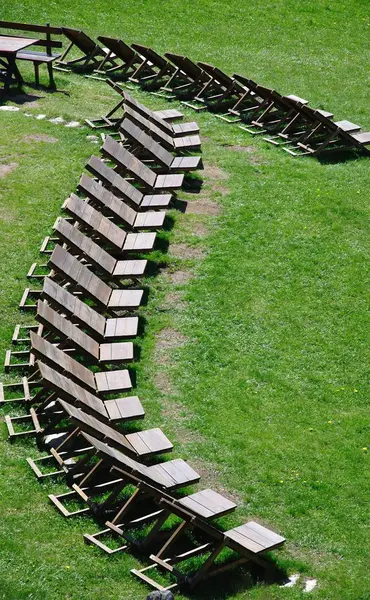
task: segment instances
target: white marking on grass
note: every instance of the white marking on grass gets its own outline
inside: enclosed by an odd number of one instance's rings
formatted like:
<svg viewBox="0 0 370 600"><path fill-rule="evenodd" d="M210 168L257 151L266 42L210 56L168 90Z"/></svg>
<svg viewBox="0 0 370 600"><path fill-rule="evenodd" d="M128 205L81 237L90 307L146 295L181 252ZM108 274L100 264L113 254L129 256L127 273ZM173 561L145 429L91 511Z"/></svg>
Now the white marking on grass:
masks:
<svg viewBox="0 0 370 600"><path fill-rule="evenodd" d="M315 579L307 579L305 582L304 592L311 592L317 585L317 580Z"/></svg>
<svg viewBox="0 0 370 600"><path fill-rule="evenodd" d="M89 135L85 137L87 138L86 139L91 142L97 144L99 143L99 139L98 136L93 135Z"/></svg>
<svg viewBox="0 0 370 600"><path fill-rule="evenodd" d="M42 120L46 118L46 115L44 114L41 114L37 115L36 119L38 120Z"/></svg>
<svg viewBox="0 0 370 600"><path fill-rule="evenodd" d="M33 117L33 114L29 113L24 113L23 112L24 116L29 117Z"/></svg>
<svg viewBox="0 0 370 600"><path fill-rule="evenodd" d="M77 121L72 121L68 123L64 126L70 128L80 127L81 125L81 123Z"/></svg>
<svg viewBox="0 0 370 600"><path fill-rule="evenodd" d="M300 577L300 574L293 574L288 578L289 580L288 582L280 586L280 587L285 588L289 588L295 586L298 581Z"/></svg>
<svg viewBox="0 0 370 600"><path fill-rule="evenodd" d="M0 106L0 110L4 111L15 112L20 110L19 107L11 106Z"/></svg>

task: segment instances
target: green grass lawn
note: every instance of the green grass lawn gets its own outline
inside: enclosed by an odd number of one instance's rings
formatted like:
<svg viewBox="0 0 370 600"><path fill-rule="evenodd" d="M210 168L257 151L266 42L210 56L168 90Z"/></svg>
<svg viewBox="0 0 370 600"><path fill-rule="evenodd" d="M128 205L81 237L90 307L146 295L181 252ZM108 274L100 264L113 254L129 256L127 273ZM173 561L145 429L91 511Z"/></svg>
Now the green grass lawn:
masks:
<svg viewBox="0 0 370 600"><path fill-rule="evenodd" d="M295 159L207 113L195 114L188 110L186 116L200 123L205 166L202 196L220 204L220 216L173 213L174 227L169 234L170 248L181 249L168 257L168 267L152 280L148 305L140 309L146 323L137 370L138 392L147 412L145 426L161 426L175 443L175 454L191 461L204 474L204 486L220 486L236 497L240 508L230 522L235 524L253 517L287 537L286 548L274 554L279 565L291 574L317 578L318 584L311 597L326 600L369 600L368 541L369 424L368 407L368 222L369 158L323 164L311 158ZM231 73L239 72L286 93L293 93L369 129L368 84L370 16L365 0L291 2L225 3L203 0L194 5L181 1L160 2L110 2L108 7L91 2L35 3L8 3L2 13L4 19L79 26L92 35L107 34L214 63ZM99 148L86 139L91 130L67 128L24 116L23 112L79 120L100 115L116 100L116 94L103 83L59 72L55 74L59 92L52 95L26 88L38 104L23 104L19 113L1 113L0 166L12 163L15 169L0 180L0 357L9 347L14 324L32 320L17 310L30 264L38 258L38 248L60 212L60 204L75 187L88 157ZM125 600L145 597L147 589L128 573L142 563L130 554L109 558L83 544L82 532L95 532L97 525L87 517L66 521L49 506L47 494L66 489L62 481L38 484L24 459L38 454L33 441L9 444L2 424L0 446L0 600ZM237 571L221 584L201 587L195 598L304 599L301 583L291 589L260 585L248 589L248 579ZM183 343L158 351L158 337L164 329ZM164 101L138 92L137 96L153 107L164 106ZM34 135L56 138L53 142L31 140ZM193 278L175 278L190 271ZM238 151L232 146L245 146L247 151Z"/></svg>

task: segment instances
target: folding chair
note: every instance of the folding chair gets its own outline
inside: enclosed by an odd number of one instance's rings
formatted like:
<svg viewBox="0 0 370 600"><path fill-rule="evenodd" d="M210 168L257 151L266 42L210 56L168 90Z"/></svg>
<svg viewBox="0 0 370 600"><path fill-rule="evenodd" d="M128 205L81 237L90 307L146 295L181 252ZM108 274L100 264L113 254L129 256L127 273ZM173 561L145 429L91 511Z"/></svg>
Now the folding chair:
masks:
<svg viewBox="0 0 370 600"><path fill-rule="evenodd" d="M60 349L46 339L41 337L32 331L30 335L31 343L31 353L36 357L37 361L34 366L37 370L39 361L50 366L55 370L67 375L73 381L96 395L110 394L132 390L132 383L128 369L98 371L94 372L75 359L68 353ZM130 343L130 347L126 348L124 361L133 360L133 348Z"/></svg>
<svg viewBox="0 0 370 600"><path fill-rule="evenodd" d="M169 92L171 97L180 96L189 98L194 97L203 86L209 81L210 77L202 68L187 57L171 53L165 53L165 57L177 68L168 81L161 89L165 92Z"/></svg>
<svg viewBox="0 0 370 600"><path fill-rule="evenodd" d="M142 63L143 57L138 54L124 42L120 39L104 36L98 36L98 40L109 50L107 54L95 70L96 73L100 74L109 75L114 74L127 79L135 70L135 65ZM110 58L113 58L116 64L108 67Z"/></svg>
<svg viewBox="0 0 370 600"><path fill-rule="evenodd" d="M134 351L132 342L119 342L99 343L78 327L67 318L53 309L46 301L39 300L37 304L37 310L36 319L41 323L41 327L38 328L37 335L42 336L52 342L57 344L59 348L69 352L79 351L87 360L93 364L112 364L133 359ZM5 372L9 371L9 369L29 367L33 364L31 351L14 352L9 350L6 354ZM25 360L25 356L28 356L28 363L21 363L15 362L21 358Z"/></svg>
<svg viewBox="0 0 370 600"><path fill-rule="evenodd" d="M107 60L113 67L115 64L114 57L110 55L108 59L109 52L108 49L101 47L82 31L70 28L62 27L64 35L71 41L65 51L57 62L56 69L66 71L76 66L86 70L96 68L101 62L102 58L107 58ZM83 54L76 58L69 60L65 60L67 56L75 46Z"/></svg>
<svg viewBox="0 0 370 600"><path fill-rule="evenodd" d="M135 110L127 106L125 113L127 117L161 144L168 150L176 153L183 152L187 152L191 150L200 150L201 142L199 135L186 135L174 137L170 134L166 133L151 121L148 120Z"/></svg>
<svg viewBox="0 0 370 600"><path fill-rule="evenodd" d="M150 208L165 208L169 206L172 198L171 194L144 194L127 180L122 177L99 158L93 155L86 166L86 169L94 175L98 180L102 181L105 187L113 190L115 195L121 196L128 202L144 211ZM90 197L90 189L94 182L83 174L79 182L78 189Z"/></svg>
<svg viewBox="0 0 370 600"><path fill-rule="evenodd" d="M137 113L155 125L170 136L175 137L199 133L199 127L196 122L180 123L171 123L156 111L151 110L136 100L126 91L122 90L121 92L125 106L130 108Z"/></svg>
<svg viewBox="0 0 370 600"><path fill-rule="evenodd" d="M312 108L306 105L300 105L296 103L295 106L295 113L290 120L288 120L281 131L277 131L275 135L270 135L262 139L276 146L292 144L294 141L298 141L315 129L318 125L317 117L317 113L329 119L333 118L334 114L325 110Z"/></svg>
<svg viewBox="0 0 370 600"><path fill-rule="evenodd" d="M145 188L153 191L166 190L173 190L180 189L183 183L184 175L180 174L158 174L137 158L112 138L107 135L102 148L102 153L111 159L123 173L129 173Z"/></svg>
<svg viewBox="0 0 370 600"><path fill-rule="evenodd" d="M160 164L162 169L170 171L192 171L203 167L201 156L183 156L175 157L172 154L136 125L130 119L125 118L119 127L120 134L124 136L124 145L136 156L145 158L148 155L155 164Z"/></svg>
<svg viewBox="0 0 370 600"><path fill-rule="evenodd" d="M112 511L117 503L120 494L128 485L140 482L146 482L160 490L168 491L184 487L198 482L200 478L199 474L191 468L188 463L181 459L176 459L149 466L144 465L93 437L85 433L80 433L95 450L95 455L99 460L94 463L90 471L76 484L72 484L73 491L65 494L48 496L53 503L64 516L69 517L89 510L96 516L106 515L108 511ZM101 492L101 474L105 475L114 467L116 475L110 495L101 502L97 502L95 496ZM69 512L64 504L64 500L82 500L86 506L82 509ZM135 501L141 490L137 489L131 496L129 502Z"/></svg>
<svg viewBox="0 0 370 600"><path fill-rule="evenodd" d="M124 107L125 101L125 92L117 83L111 80L107 80L108 85L113 88L116 92L120 94L121 99L106 115L96 119L90 120L88 119L84 121L93 129L106 128L116 129L124 117L124 113L119 117L114 117L119 110ZM175 109L168 109L166 110L151 111L156 119L157 117L162 121L175 121L183 119L183 114L179 111Z"/></svg>
<svg viewBox="0 0 370 600"><path fill-rule="evenodd" d="M135 43L131 46L137 53L143 57L142 62L130 77L130 81L143 85L147 91L158 89L162 84L164 79L171 76L175 70L174 66L152 49Z"/></svg>
<svg viewBox="0 0 370 600"><path fill-rule="evenodd" d="M12 417L6 414L5 419L10 441L18 437L31 436L43 437L60 433L60 425L65 419L65 414L58 402L60 399L87 412L106 424L119 423L144 418L145 412L137 396L103 400L88 390L39 360L37 376L41 379L28 378L27 396L16 399L31 406L29 414ZM22 430L14 429L22 423L26 423L28 427ZM63 426L63 431L71 431L71 426ZM12 384L14 388L23 386L23 381L19 384ZM28 428L30 423L34 429ZM35 395L30 394L34 389Z"/></svg>
<svg viewBox="0 0 370 600"><path fill-rule="evenodd" d="M51 454L35 459L27 458L28 463L39 480L58 474L65 474L68 479L73 479L76 473L82 473L86 462L86 454L94 448L86 445L86 440L81 436L81 432L87 433L109 445L132 457L142 459L151 458L158 454L172 452L173 446L161 429L157 428L125 434L85 411L58 398L58 405L64 411L65 415L72 424L73 428L70 433L61 434L60 443L56 446L50 446ZM59 468L57 471L41 471L42 465L51 461L56 461Z"/></svg>
<svg viewBox="0 0 370 600"><path fill-rule="evenodd" d="M121 199L116 196L97 182L86 176L86 179L90 179L91 183L87 182L85 187L89 187L89 202L93 202L101 210L107 211L114 220L119 223L134 230L141 229L158 229L163 227L164 222L166 215L166 211L156 211L138 212L129 206ZM92 206L74 194L73 194L63 203L63 208L84 226L87 217ZM145 242L146 248L149 242ZM91 208L86 210L86 206Z"/></svg>

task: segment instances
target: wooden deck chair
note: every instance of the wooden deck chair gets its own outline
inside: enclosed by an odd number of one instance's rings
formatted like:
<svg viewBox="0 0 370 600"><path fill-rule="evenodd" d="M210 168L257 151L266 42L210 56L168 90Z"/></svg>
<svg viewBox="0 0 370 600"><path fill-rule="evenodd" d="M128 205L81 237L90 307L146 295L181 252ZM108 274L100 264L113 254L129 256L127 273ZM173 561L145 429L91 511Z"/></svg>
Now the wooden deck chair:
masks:
<svg viewBox="0 0 370 600"><path fill-rule="evenodd" d="M162 193L156 194L144 194L131 183L122 177L99 158L93 155L87 164L86 169L91 173L109 189L113 191L115 195L122 197L132 205L139 208L143 211L148 209L157 208L168 208L172 198L171 194ZM90 187L93 185L84 174L79 181L78 189L90 198Z"/></svg>
<svg viewBox="0 0 370 600"><path fill-rule="evenodd" d="M56 312L46 301L39 300L37 304L36 320L42 324L35 333L40 336L42 336L55 343L64 350L70 352L77 351L86 357L87 360L93 364L112 364L133 359L134 354L134 350L132 342L111 342L99 343L71 321L60 313ZM24 350L19 352L8 350L6 353L6 358L4 368L5 372L15 368L30 368L33 364L33 355L28 351ZM24 361L27 357L29 362L19 362L20 360Z"/></svg>
<svg viewBox="0 0 370 600"><path fill-rule="evenodd" d="M365 154L370 154L370 149L366 147L370 144L370 132L360 132L361 127L347 120L333 121L319 111L315 111L316 125L306 132L295 142L298 152L285 147L284 150L294 155L302 155L309 154L317 156L325 152L331 152L341 150L357 150Z"/></svg>
<svg viewBox="0 0 370 600"><path fill-rule="evenodd" d="M119 339L137 337L139 319L135 316L128 317L108 318L103 315L71 293L66 287L63 287L48 277L44 281L41 297L47 300L50 305L69 317L74 322L84 329L88 331L91 336L99 342L102 343Z"/></svg>
<svg viewBox="0 0 370 600"><path fill-rule="evenodd" d="M130 108L147 120L151 122L168 135L172 137L180 137L199 133L199 127L196 122L174 123L169 122L157 113L159 111L153 111L138 101L130 94L126 90L121 91L126 107Z"/></svg>
<svg viewBox="0 0 370 600"><path fill-rule="evenodd" d="M85 411L58 398L58 405L64 412L72 424L73 428L71 432L61 436L61 440L57 447L51 445L51 454L35 459L27 458L28 463L39 480L52 476L64 474L70 479L77 473L83 472L86 461L86 454L94 448L86 445L86 441L80 434L84 432L132 457L142 460L160 454L171 452L174 447L161 429L157 428L125 434ZM51 461L56 461L59 468L57 471L41 471L42 465ZM45 437L47 446L48 448L47 437Z"/></svg>
<svg viewBox="0 0 370 600"><path fill-rule="evenodd" d="M334 118L334 114L328 111L321 109L315 109L308 106L307 105L301 106L298 103L295 107L295 113L284 125L281 131L277 131L274 135L269 135L263 138L266 141L276 146L283 145L287 145L304 137L306 134L315 129L318 124L316 114L319 113L325 117L330 119Z"/></svg>
<svg viewBox="0 0 370 600"><path fill-rule="evenodd" d="M65 418L65 414L58 403L58 398L83 410L106 424L119 423L144 418L145 412L137 396L103 400L85 388L79 385L61 373L39 360L38 365L38 374L40 380L31 380L27 396L21 400L27 405L31 404L30 413L25 415L12 417L7 415L5 419L10 441L21 436L33 436L44 437L55 433L59 433L58 428L60 424ZM31 424L34 429L19 430L17 426L23 423ZM36 393L32 396L29 391L36 388Z"/></svg>
<svg viewBox="0 0 370 600"><path fill-rule="evenodd" d="M140 482L147 483L160 490L168 491L177 489L199 482L200 476L188 463L181 459L176 459L149 466L140 463L88 434L81 433L88 443L95 448L96 456L99 460L83 478L78 484L73 484L73 491L65 494L55 495L49 495L50 499L62 514L68 517L89 510L95 515L105 514L115 506L118 496L128 485L133 483L137 488L128 502L136 501L139 493L142 497L145 493L140 491ZM101 503L96 502L93 497L100 492L99 485L94 485L95 481L100 481L101 471L105 473L114 467L117 476L111 494ZM64 500L81 499L86 507L71 513L65 507Z"/></svg>
<svg viewBox="0 0 370 600"><path fill-rule="evenodd" d="M106 136L102 149L103 154L108 157L125 173L130 173L144 188L155 191L166 190L173 190L180 189L183 183L184 175L180 174L158 174L137 158L131 153L120 145L119 143L109 136Z"/></svg>
<svg viewBox="0 0 370 600"><path fill-rule="evenodd" d="M200 150L201 142L199 135L186 135L175 137L166 133L155 124L144 117L129 107L126 107L126 116L145 131L158 142L164 146L168 150L175 153L192 151L193 150Z"/></svg>
<svg viewBox="0 0 370 600"><path fill-rule="evenodd" d="M30 335L31 341L31 353L38 359L34 366L37 370L39 360L66 375L73 381L97 395L129 391L132 387L130 375L128 369L113 370L109 371L93 372L75 359L69 354L60 349L46 339L41 337L32 331ZM126 357L122 360L133 360L132 346L126 349Z"/></svg>
<svg viewBox="0 0 370 600"><path fill-rule="evenodd" d="M124 117L124 112L117 116L118 111L123 110L125 102L124 90L115 82L111 80L107 80L108 85L121 95L121 99L106 115L96 119L86 119L85 121L91 128L96 129L102 128L107 129L117 129L119 125ZM162 121L168 122L177 121L183 119L183 114L179 111L175 109L165 109L163 110L153 111L154 118L158 118Z"/></svg>
<svg viewBox="0 0 370 600"><path fill-rule="evenodd" d="M159 549L162 545L159 540L163 539L163 526L173 514L172 505L179 506L181 513L182 519L186 521L187 527L191 529L191 522L198 517L208 522L229 514L235 510L236 504L218 493L210 489L203 490L181 498L177 499L162 490L157 489L144 483L140 483L140 489L145 491L157 505L157 509L144 510L133 518L130 514L131 504L135 507L135 502L126 502L120 507L114 518L106 522L107 528L94 534L84 534L84 539L86 543L95 545L109 555L124 551L130 546L142 552L149 548L153 548L154 543ZM123 539L125 543L118 547L112 548L102 540L108 534L109 538L116 537ZM152 525L145 536L135 537L135 528Z"/></svg>
<svg viewBox="0 0 370 600"><path fill-rule="evenodd" d="M65 219L58 217L54 225L55 234L69 247L73 248L75 252L86 257L97 269L107 273L109 277L128 278L135 278L143 276L147 264L147 260L118 260L108 253L89 237L85 235L78 229ZM155 234L151 233L144 234L132 234L133 236L129 242L125 244L125 249L136 252L143 252L153 249ZM101 235L102 229L94 229L97 235ZM108 223L115 224L107 219ZM104 234L109 235L105 230ZM123 230L117 228L125 234ZM126 239L130 236L126 235Z"/></svg>
<svg viewBox="0 0 370 600"><path fill-rule="evenodd" d="M89 201L98 206L100 210L108 211L109 215L113 217L115 221L131 229L157 229L162 228L166 215L166 211L155 211L137 212L122 200L116 196L99 183L85 176L86 179L90 179L91 183L85 182L86 187L89 187ZM77 219L82 224L84 224L85 216L88 212L84 206L92 206L74 194L72 194L65 202L63 207L69 214Z"/></svg>
<svg viewBox="0 0 370 600"><path fill-rule="evenodd" d="M161 87L165 78L171 77L175 70L174 66L152 49L139 44L133 43L132 46L133 50L143 57L142 62L130 77L130 81L143 85L146 90L150 91L155 90Z"/></svg>
<svg viewBox="0 0 370 600"><path fill-rule="evenodd" d="M143 295L143 290L129 289L115 289L111 287L93 273L75 257L62 247L57 244L49 260L49 265L58 273L61 278L69 282L86 296L90 298L107 312L121 310L135 310L140 306Z"/></svg>
<svg viewBox="0 0 370 600"><path fill-rule="evenodd" d="M120 39L104 36L98 36L98 39L109 51L95 70L96 73L108 75L114 74L126 79L135 71L135 66L142 63L143 57L135 51L122 40ZM115 65L109 65L109 60L110 58L114 59Z"/></svg>
<svg viewBox="0 0 370 600"><path fill-rule="evenodd" d="M207 83L199 94L194 100L205 104L207 109L217 112L235 106L236 103L242 99L245 101L247 97L252 97L252 91L239 82L216 67L199 61L198 65L210 76L211 80ZM225 117L221 114L220 118Z"/></svg>
<svg viewBox="0 0 370 600"><path fill-rule="evenodd" d="M174 65L176 69L166 84L161 89L165 92L169 92L172 97L178 96L190 98L195 96L204 85L209 81L210 77L200 66L187 57L171 53L165 53L165 57Z"/></svg>
<svg viewBox="0 0 370 600"><path fill-rule="evenodd" d="M251 521L226 531L222 531L206 520L199 510L197 514L191 514L192 502L188 503L185 498L183 507L180 501L169 502L164 498L163 505L168 508L169 514L174 514L182 519L180 524L158 552L149 556L152 562L149 566L139 570L135 569L130 571L152 587L159 590L165 590L183 587L193 590L201 581L246 563L254 563L263 568L267 579L272 582L277 574L277 567L263 556L267 553L279 548L285 543L285 538L256 522ZM192 535L190 550L180 552L172 547L177 543L183 542L190 528ZM161 583L153 579L148 573L159 569L162 574ZM166 586L163 581L163 572L171 576L171 582ZM193 557L198 557L197 562L192 561ZM185 568L182 572L179 567L181 565Z"/></svg>
<svg viewBox="0 0 370 600"><path fill-rule="evenodd" d="M120 134L124 136L125 144L126 148L128 144L128 149L137 156L145 158L147 155L157 164L161 164L161 167L169 171L191 171L203 168L202 159L200 156L182 156L176 157L174 156L144 131L129 119L125 118L120 126Z"/></svg>
<svg viewBox="0 0 370 600"><path fill-rule="evenodd" d="M101 63L102 59L108 57L109 53L109 50L100 46L96 43L86 34L83 31L64 27L62 29L64 34L70 42L65 51L57 62L56 69L65 71L77 66L85 70L91 70L95 68ZM69 54L74 46L83 54L78 57L70 60L66 60L67 55ZM110 56L108 60L111 65L115 65L114 57Z"/></svg>

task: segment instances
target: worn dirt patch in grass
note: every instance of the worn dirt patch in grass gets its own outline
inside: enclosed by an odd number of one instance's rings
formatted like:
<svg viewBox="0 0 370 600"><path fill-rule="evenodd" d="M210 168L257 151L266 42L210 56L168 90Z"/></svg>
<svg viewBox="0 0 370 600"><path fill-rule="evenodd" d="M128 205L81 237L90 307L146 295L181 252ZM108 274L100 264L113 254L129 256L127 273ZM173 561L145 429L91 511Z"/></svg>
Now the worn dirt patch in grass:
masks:
<svg viewBox="0 0 370 600"><path fill-rule="evenodd" d="M212 165L208 164L204 167L204 171L205 177L213 181L226 181L229 179L229 175L226 171L219 167L215 165Z"/></svg>
<svg viewBox="0 0 370 600"><path fill-rule="evenodd" d="M188 214L201 214L211 216L215 216L219 215L221 211L221 207L215 202L206 196L199 199L190 201L189 201L186 208L185 212ZM225 192L228 193L228 190Z"/></svg>
<svg viewBox="0 0 370 600"><path fill-rule="evenodd" d="M175 309L180 311L186 309L187 303L183 298L183 293L179 291L170 291L165 297L162 306L164 310Z"/></svg>
<svg viewBox="0 0 370 600"><path fill-rule="evenodd" d="M169 273L169 279L172 284L179 285L186 284L193 276L192 272L182 270L178 270L171 273Z"/></svg>
<svg viewBox="0 0 370 600"><path fill-rule="evenodd" d="M224 145L228 149L236 152L240 152L248 154L248 162L254 165L259 165L264 162L261 156L258 151L258 147L251 145Z"/></svg>
<svg viewBox="0 0 370 600"><path fill-rule="evenodd" d="M0 205L0 222L9 223L14 222L15 220L15 214L9 208L2 205ZM0 200L2 196L0 194Z"/></svg>
<svg viewBox="0 0 370 600"><path fill-rule="evenodd" d="M157 334L156 339L156 344L154 353L160 364L162 358L164 357L164 351L173 349L182 346L187 342L187 338L181 333L172 328L164 328ZM168 362L166 360L161 362Z"/></svg>
<svg viewBox="0 0 370 600"><path fill-rule="evenodd" d="M170 376L162 370L158 370L155 374L153 379L155 385L163 394L170 395L174 392L174 387L171 380Z"/></svg>
<svg viewBox="0 0 370 600"><path fill-rule="evenodd" d="M185 259L198 260L202 259L205 255L205 250L197 246L189 246L183 243L179 243L177 244L172 244L170 247L170 255L176 258Z"/></svg>
<svg viewBox="0 0 370 600"><path fill-rule="evenodd" d="M0 164L0 178L2 178L9 174L13 171L18 167L18 163L14 162L10 162L12 163L4 164Z"/></svg>
<svg viewBox="0 0 370 600"><path fill-rule="evenodd" d="M27 143L39 142L52 143L56 143L59 141L58 138L44 134L33 134L31 135L26 135L23 137L23 141Z"/></svg>

